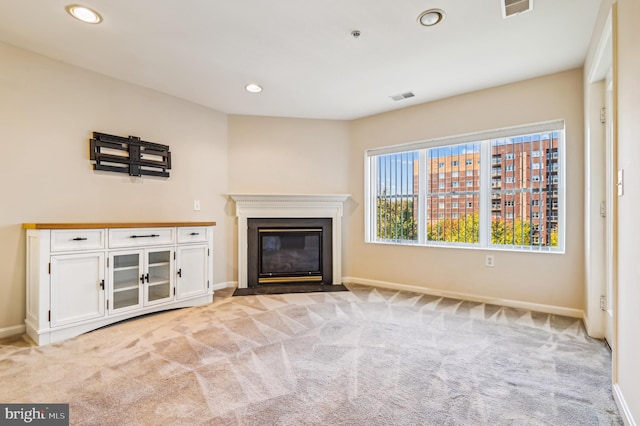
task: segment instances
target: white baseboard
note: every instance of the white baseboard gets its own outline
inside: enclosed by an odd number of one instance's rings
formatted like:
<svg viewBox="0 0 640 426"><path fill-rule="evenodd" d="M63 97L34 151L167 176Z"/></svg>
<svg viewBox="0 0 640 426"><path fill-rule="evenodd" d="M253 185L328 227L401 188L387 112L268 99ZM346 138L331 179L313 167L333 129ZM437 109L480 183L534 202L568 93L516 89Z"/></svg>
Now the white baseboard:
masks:
<svg viewBox="0 0 640 426"><path fill-rule="evenodd" d="M617 405L624 422L628 426L637 426L637 425L623 395L621 389L617 383L613 385L613 393L614 399Z"/></svg>
<svg viewBox="0 0 640 426"><path fill-rule="evenodd" d="M551 305L539 304L515 300L494 298L450 291L442 290L419 286L391 282L374 280L352 277L343 277L343 283L351 283L412 292L436 296L497 305L540 312L577 318L584 318L584 310L582 310Z"/></svg>
<svg viewBox="0 0 640 426"><path fill-rule="evenodd" d="M24 334L26 331L26 326L24 325L18 325L16 326L8 327L0 329L0 338L10 337L11 336L15 335Z"/></svg>
<svg viewBox="0 0 640 426"><path fill-rule="evenodd" d="M213 291L220 290L222 290L226 288L233 288L237 286L237 282L231 281L227 281L229 282L225 282L214 284L212 287Z"/></svg>

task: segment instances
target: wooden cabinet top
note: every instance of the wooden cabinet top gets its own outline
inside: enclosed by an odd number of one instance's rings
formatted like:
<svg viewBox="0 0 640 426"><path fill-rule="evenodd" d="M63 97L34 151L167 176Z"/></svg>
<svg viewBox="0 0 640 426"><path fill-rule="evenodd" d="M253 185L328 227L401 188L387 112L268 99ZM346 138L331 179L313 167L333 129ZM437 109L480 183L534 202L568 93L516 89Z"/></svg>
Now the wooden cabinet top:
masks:
<svg viewBox="0 0 640 426"><path fill-rule="evenodd" d="M133 222L129 223L107 222L98 222L94 223L22 223L22 229L84 229L107 228L147 228L170 227L186 227L209 226L215 226L217 222Z"/></svg>

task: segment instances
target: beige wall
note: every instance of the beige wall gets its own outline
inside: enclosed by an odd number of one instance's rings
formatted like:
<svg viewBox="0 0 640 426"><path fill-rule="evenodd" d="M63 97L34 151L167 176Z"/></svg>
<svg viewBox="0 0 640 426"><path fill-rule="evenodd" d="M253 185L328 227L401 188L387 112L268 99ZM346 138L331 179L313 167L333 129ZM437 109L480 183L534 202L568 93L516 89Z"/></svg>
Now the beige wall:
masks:
<svg viewBox="0 0 640 426"><path fill-rule="evenodd" d="M346 194L349 190L349 122L343 121L230 115L228 119L229 160L229 193L264 194ZM229 226L228 243L229 257L234 268L231 274L237 281L237 227ZM235 207L229 201L228 210L231 222L235 224Z"/></svg>
<svg viewBox="0 0 640 426"><path fill-rule="evenodd" d="M50 222L214 220L218 222L214 247L224 247L226 230L225 199L223 195L227 188L227 122L224 114L137 86L127 84L0 43L0 141L1 146L0 195L0 329L23 325L25 316L25 237L20 225L24 222ZM93 130L123 136L133 135L171 146L173 164L170 178L131 178L126 175L93 171L89 161L89 139ZM227 281L226 249L214 252L214 283ZM193 213L193 199L201 199L202 211Z"/></svg>
<svg viewBox="0 0 640 426"><path fill-rule="evenodd" d="M640 269L639 265L640 249L638 244L640 233L640 168L638 164L640 153L640 57L637 50L640 43L640 3L636 0L618 0L617 5L618 26L613 31L617 34L618 64L617 68L618 116L618 168L624 170L624 195L618 198L618 265L617 270L618 282L617 315L618 319L617 358L617 373L618 389L628 405L629 414L637 424L640 420L640 367L638 363L638 355L640 351Z"/></svg>
<svg viewBox="0 0 640 426"><path fill-rule="evenodd" d="M476 92L366 118L353 122L350 159L351 171L351 192L353 196L353 210L346 227L350 229L344 273L347 276L475 295L488 298L505 299L582 310L584 301L583 217L583 102L582 69L570 71ZM567 194L566 255L495 251L495 268L484 267L484 256L491 251L485 250L400 246L364 243L364 216L363 181L364 153L365 149L504 127L564 118L566 125L567 165L567 178L570 189Z"/></svg>
<svg viewBox="0 0 640 426"><path fill-rule="evenodd" d="M348 189L349 149L349 122L343 121L230 115L228 119L229 151L229 189L231 193L243 193L320 194L343 193Z"/></svg>

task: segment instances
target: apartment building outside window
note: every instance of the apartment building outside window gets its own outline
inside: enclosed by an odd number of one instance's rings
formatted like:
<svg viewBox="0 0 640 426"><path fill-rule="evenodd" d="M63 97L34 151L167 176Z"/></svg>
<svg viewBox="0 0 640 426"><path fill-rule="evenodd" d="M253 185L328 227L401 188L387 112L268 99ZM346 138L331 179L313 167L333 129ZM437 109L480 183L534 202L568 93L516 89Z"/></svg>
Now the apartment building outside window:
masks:
<svg viewBox="0 0 640 426"><path fill-rule="evenodd" d="M556 121L467 135L415 143L402 146L380 148L367 151L366 176L367 195L366 210L366 241L371 242L466 247L479 247L510 250L560 252L564 251L564 121ZM457 201L458 197L464 198L463 204Z"/></svg>

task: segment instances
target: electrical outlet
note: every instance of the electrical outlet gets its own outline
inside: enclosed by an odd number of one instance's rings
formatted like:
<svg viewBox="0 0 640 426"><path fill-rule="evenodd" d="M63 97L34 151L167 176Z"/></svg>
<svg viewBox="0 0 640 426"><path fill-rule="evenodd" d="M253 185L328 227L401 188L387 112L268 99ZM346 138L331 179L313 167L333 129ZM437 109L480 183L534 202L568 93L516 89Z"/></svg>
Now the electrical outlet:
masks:
<svg viewBox="0 0 640 426"><path fill-rule="evenodd" d="M494 267L495 265L495 260L493 255L486 255L485 260L485 266L488 267Z"/></svg>
<svg viewBox="0 0 640 426"><path fill-rule="evenodd" d="M201 207L200 200L194 200L193 209L195 211L200 211Z"/></svg>

